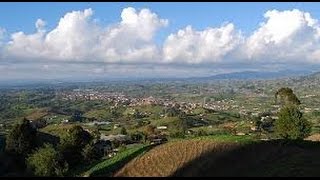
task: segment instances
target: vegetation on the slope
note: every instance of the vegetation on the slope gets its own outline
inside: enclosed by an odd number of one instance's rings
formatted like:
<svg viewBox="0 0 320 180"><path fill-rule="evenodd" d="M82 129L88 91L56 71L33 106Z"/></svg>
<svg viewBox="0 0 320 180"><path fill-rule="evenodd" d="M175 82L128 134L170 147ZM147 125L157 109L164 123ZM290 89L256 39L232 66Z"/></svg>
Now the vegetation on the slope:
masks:
<svg viewBox="0 0 320 180"><path fill-rule="evenodd" d="M276 102L279 100L281 104L285 105L288 104L300 105L301 103L299 99L297 97L293 92L293 90L287 87L283 87L285 88L280 88L275 94L275 98Z"/></svg>
<svg viewBox="0 0 320 180"><path fill-rule="evenodd" d="M291 139L295 140L296 139L301 140L310 135L312 125L311 124L307 119L303 117L303 113L299 110L300 101L293 92L290 88L280 88L276 93L276 97L279 96L285 101L284 105L283 105L278 114L278 118L275 122L275 131L277 135L281 138L287 139Z"/></svg>
<svg viewBox="0 0 320 180"><path fill-rule="evenodd" d="M211 139L201 140L186 140L169 142L154 148L142 156L140 156L131 161L115 174L115 176L169 176L180 168L184 166L189 162L200 156L202 154L208 151L221 152L227 150L225 149L233 148L238 145L234 142L217 142Z"/></svg>
<svg viewBox="0 0 320 180"><path fill-rule="evenodd" d="M279 119L275 121L275 131L278 135L280 137L286 139L299 139L301 140L310 135L311 130L311 125L309 121L303 117L303 114L299 111L298 107L292 105L288 105L284 107L283 107L278 114Z"/></svg>
<svg viewBox="0 0 320 180"><path fill-rule="evenodd" d="M263 141L253 141L245 143L238 143L230 141L216 141L208 138L200 140L187 140L170 142L166 144L157 147L140 157L135 158L115 174L115 176L139 176L177 176L182 177L186 176L190 177L221 176L277 176L320 176L318 169L320 162L320 146L319 142L303 141L285 141L281 140ZM312 164L310 161L312 158Z"/></svg>
<svg viewBox="0 0 320 180"><path fill-rule="evenodd" d="M29 156L26 161L27 161L27 165L34 173L34 175L39 176L62 176L67 172L68 168L68 164L64 161L60 154L56 151L52 145L46 144L42 147L38 149Z"/></svg>
<svg viewBox="0 0 320 180"><path fill-rule="evenodd" d="M24 119L20 121L13 127L13 128L8 135L6 139L6 151L20 155L24 157L33 150L36 146L36 132L34 128L33 128L28 120Z"/></svg>
<svg viewBox="0 0 320 180"><path fill-rule="evenodd" d="M130 160L148 150L153 146L147 145L139 145L134 147L126 149L121 152L117 155L109 159L107 159L92 166L87 170L84 172L80 174L83 176L112 176L114 172L115 172L120 168L130 161Z"/></svg>

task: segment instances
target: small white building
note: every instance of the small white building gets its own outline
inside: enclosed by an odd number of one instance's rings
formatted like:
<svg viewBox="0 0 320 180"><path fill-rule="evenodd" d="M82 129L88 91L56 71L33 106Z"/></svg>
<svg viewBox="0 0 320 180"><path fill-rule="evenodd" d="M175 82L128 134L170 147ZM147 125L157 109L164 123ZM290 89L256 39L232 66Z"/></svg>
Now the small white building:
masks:
<svg viewBox="0 0 320 180"><path fill-rule="evenodd" d="M167 126L158 126L157 129L160 130L166 130L167 128Z"/></svg>

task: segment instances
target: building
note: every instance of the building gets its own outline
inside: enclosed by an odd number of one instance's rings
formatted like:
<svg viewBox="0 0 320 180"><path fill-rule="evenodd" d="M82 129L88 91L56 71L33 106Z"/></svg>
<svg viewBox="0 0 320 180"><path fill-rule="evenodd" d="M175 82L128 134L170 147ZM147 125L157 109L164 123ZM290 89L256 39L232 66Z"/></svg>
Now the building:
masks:
<svg viewBox="0 0 320 180"><path fill-rule="evenodd" d="M166 130L167 128L167 126L158 126L157 129L160 130Z"/></svg>

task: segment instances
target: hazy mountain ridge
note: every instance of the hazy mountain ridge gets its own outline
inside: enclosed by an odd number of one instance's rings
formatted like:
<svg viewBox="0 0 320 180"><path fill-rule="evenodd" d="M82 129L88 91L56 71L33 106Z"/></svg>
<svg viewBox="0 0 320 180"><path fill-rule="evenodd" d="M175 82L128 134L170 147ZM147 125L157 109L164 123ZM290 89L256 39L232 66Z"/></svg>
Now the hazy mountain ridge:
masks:
<svg viewBox="0 0 320 180"><path fill-rule="evenodd" d="M289 78L293 78L297 80L320 78L320 72L313 73L309 71L301 71L286 70L282 71L273 72L261 71L247 71L228 73L214 75L210 76L196 77L184 77L186 78L176 77L168 78L160 77L130 78L131 77L125 78L105 78L99 77L101 78L77 79L69 79L71 78L63 79L44 79L22 80L6 80L0 81L0 87L11 86L19 86L39 84L48 84L52 85L71 82L71 83L102 82L140 82L173 81L195 81L200 82L198 81L217 80L255 80L255 79L259 80L274 79Z"/></svg>

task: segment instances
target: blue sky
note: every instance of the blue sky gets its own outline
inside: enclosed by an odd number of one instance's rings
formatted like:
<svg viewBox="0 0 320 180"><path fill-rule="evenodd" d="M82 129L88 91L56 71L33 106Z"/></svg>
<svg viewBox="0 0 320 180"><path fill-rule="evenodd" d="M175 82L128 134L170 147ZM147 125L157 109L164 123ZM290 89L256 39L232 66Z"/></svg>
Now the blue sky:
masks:
<svg viewBox="0 0 320 180"><path fill-rule="evenodd" d="M95 17L100 19L103 24L113 23L119 21L122 9L130 6L139 9L144 8L148 8L162 17L170 20L170 26L162 30L158 35L156 40L161 41L169 34L190 24L197 29L202 29L211 26L218 26L224 22L232 22L246 34L255 30L255 29L263 19L263 13L270 9L285 10L296 8L300 10L310 12L315 17L320 17L320 3L290 2L292 3L283 2L279 3L273 2L205 2L198 3L192 2L120 2L79 2L75 3L71 2L9 2L0 4L0 27L6 27L7 31L11 33L22 30L27 33L35 31L34 23L39 17L48 22L48 29L54 28L61 17L68 12L75 10L82 10L88 8L92 8L95 12Z"/></svg>
<svg viewBox="0 0 320 180"><path fill-rule="evenodd" d="M94 61L103 62L106 67L103 71L92 63L93 70L99 74L110 75L108 67L115 66L123 67L123 72L127 72L130 77L130 72L144 72L142 64L148 64L159 70L160 75L167 69L172 76L178 75L174 71L180 72L179 76L183 76L190 68L201 67L209 68L198 75L208 75L216 73L241 70L236 68L241 63L243 68L249 62L254 65L248 65L246 69L263 69L267 67L279 69L289 62L299 68L299 58L310 58L310 64L304 68L317 65L319 53L316 46L308 46L305 51L294 52L290 57L284 56L274 57L258 52L267 47L271 51L279 49L280 45L284 47L284 54L290 54L289 47L297 47L301 44L313 41L317 46L318 23L309 25L311 21L320 19L320 3L313 3L293 2L289 3L263 2L223 2L219 3L213 2L190 3L186 2L134 2L130 3L102 2L81 2L77 3L67 2L62 3L58 2L51 3L47 2L23 2L1 2L0 7L0 29L5 30L2 35L0 67L3 73L7 71L13 74L14 69L22 69L26 74L33 69L44 67L52 74L59 72L62 68L54 72L50 67L58 67L54 57L46 58L48 54L65 53L52 48L56 51L45 49L54 44L45 40L49 33L57 28L58 23L66 14L79 11L78 17L87 9L91 8L90 17L97 20L96 25L101 27L97 36L92 36L88 32L88 38L82 41L88 43L91 39L101 37L108 38L110 31L101 29L113 29L120 31L119 38L124 38L124 46L137 52L133 55L128 53L123 49L111 46L116 42L100 42L98 49L102 46L108 46L100 52L116 50L120 54L101 57L93 57ZM122 20L121 13L128 7L134 8L137 15L143 9L149 9L148 16L154 13L158 17L152 19L157 22L146 25L146 34L150 33L150 37L144 37L140 34L137 38L126 40L126 34L134 35L139 32L139 26L143 26L143 18L134 31L126 32L126 26L119 25ZM89 62L90 53L83 55L77 55L73 52L58 61L66 60L80 66L77 62ZM44 35L37 34L35 23L39 18L44 22L45 31ZM311 37L307 36L298 39L306 28L310 32L316 33ZM70 49L79 48L86 48L72 43L77 41L71 38L70 43ZM74 30L90 28L87 24L79 26L75 25ZM23 34L17 35L14 41L11 36L20 30ZM14 63L31 57L32 61L24 61L18 65ZM218 37L220 31L227 33L226 37ZM225 63L230 63L233 68L225 69ZM39 63L33 62L36 58L45 59ZM162 59L170 63L157 65ZM23 54L22 50L27 48L32 49ZM177 35L180 30L184 31L185 35ZM278 32L282 29L289 29L288 32ZM270 17L263 17L270 10ZM310 21L305 13L310 14L312 19ZM169 41L169 34L173 34L173 39ZM312 54L312 57L306 57L302 54ZM193 43L200 45L204 47L194 47ZM265 42L266 38L276 43ZM85 72L80 70L77 74L82 74ZM213 38L214 43L207 42ZM293 39L290 43L284 40ZM111 58L116 56L120 61ZM43 56L35 57L43 52ZM286 24L286 18L291 22ZM193 28L187 30L188 25ZM273 52L278 55L282 52ZM299 12L293 12L295 8ZM80 38L82 32L78 32ZM209 34L206 38L203 34ZM220 41L221 45L215 45ZM114 72L112 76L118 76ZM274 9L277 12L271 13ZM263 27L263 23L268 25ZM39 39L34 39L35 35ZM210 45L215 46L210 49ZM30 53L35 53L29 57ZM133 56L140 60L135 60ZM168 21L167 25L164 21ZM118 64L126 64L122 66Z"/></svg>
<svg viewBox="0 0 320 180"><path fill-rule="evenodd" d="M274 2L203 2L199 3L191 2L130 2L80 2L76 3L70 2L2 2L0 8L0 26L7 28L9 32L19 31L22 29L26 32L31 32L35 30L34 23L39 17L47 21L48 21L48 28L53 28L61 17L66 13L75 10L82 10L88 8L92 8L95 12L95 16L105 23L115 22L120 19L119 14L121 13L122 9L131 6L139 9L142 8L148 8L166 18L170 19L172 25L168 28L167 32L173 31L183 27L191 23L196 28L204 28L210 26L216 26L226 21L234 22L239 28L245 32L252 32L263 18L262 16L264 12L271 9L286 10L295 8L301 10L310 12L314 17L320 17L319 2L310 2L306 3L302 2L291 2L293 3L282 2L278 3Z"/></svg>

